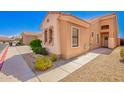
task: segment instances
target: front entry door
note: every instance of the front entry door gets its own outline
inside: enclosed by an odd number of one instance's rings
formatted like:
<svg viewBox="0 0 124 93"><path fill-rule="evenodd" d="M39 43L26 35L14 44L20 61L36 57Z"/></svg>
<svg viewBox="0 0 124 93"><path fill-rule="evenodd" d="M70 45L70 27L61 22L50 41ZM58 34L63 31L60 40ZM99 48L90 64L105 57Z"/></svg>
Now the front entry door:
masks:
<svg viewBox="0 0 124 93"><path fill-rule="evenodd" d="M108 48L108 40L109 34L102 34L102 47Z"/></svg>
<svg viewBox="0 0 124 93"><path fill-rule="evenodd" d="M104 47L106 47L107 49L108 45L108 36L105 36L104 39Z"/></svg>

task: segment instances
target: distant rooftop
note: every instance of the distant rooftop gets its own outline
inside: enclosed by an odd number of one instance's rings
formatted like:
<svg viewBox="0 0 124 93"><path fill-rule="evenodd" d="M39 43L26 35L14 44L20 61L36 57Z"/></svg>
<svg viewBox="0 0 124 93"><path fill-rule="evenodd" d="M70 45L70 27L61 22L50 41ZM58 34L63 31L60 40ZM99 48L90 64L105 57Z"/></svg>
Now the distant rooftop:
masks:
<svg viewBox="0 0 124 93"><path fill-rule="evenodd" d="M0 41L10 41L14 40L14 39L6 37L0 36Z"/></svg>
<svg viewBox="0 0 124 93"><path fill-rule="evenodd" d="M37 36L42 35L42 32L24 32L21 34L33 36Z"/></svg>

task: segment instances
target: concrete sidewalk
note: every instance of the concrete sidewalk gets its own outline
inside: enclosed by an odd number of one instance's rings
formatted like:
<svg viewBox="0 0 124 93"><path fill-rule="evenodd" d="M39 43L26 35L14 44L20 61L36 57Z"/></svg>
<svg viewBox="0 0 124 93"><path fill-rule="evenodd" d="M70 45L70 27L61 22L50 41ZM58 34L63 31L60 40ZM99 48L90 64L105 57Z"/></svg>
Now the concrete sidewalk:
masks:
<svg viewBox="0 0 124 93"><path fill-rule="evenodd" d="M44 82L55 82L59 81L70 74L78 69L92 60L96 58L103 53L109 50L102 48L94 50L84 55L77 57L72 60L60 60L59 62L63 61L67 61L67 64L61 66L45 73L36 75L35 74L29 67L26 63L22 56L21 55L21 54L30 53L32 52L30 48L31 47L25 46L22 46L18 47L9 47L8 53L4 64L1 72L0 73L0 81L24 81L27 82L25 81L41 82L39 81Z"/></svg>
<svg viewBox="0 0 124 93"><path fill-rule="evenodd" d="M57 68L45 73L41 75L38 75L38 77L41 81L46 82L55 82L59 81L70 74L78 69L89 62L94 59L100 55L102 55L100 54L104 52L105 51L109 51L105 49L100 48L102 49L97 49L86 54L78 57L72 60L68 61L68 63Z"/></svg>
<svg viewBox="0 0 124 93"><path fill-rule="evenodd" d="M9 47L8 51L7 56L4 63L0 73L1 73L0 77L0 81L11 81L9 82L14 81L23 81L21 82L28 81L39 81L36 77L32 70L29 68L25 61L19 53L16 48L17 47Z"/></svg>
<svg viewBox="0 0 124 93"><path fill-rule="evenodd" d="M58 62L67 61L67 64L63 65L52 70L42 74L37 74L38 79L43 82L56 82L64 78L65 77L78 69L92 60L99 56L100 54L101 53L105 51L105 49L99 49L92 51L84 55L78 57L72 60L61 60ZM30 53L32 52L30 48L31 47L25 46L21 46L17 47L17 48L20 54Z"/></svg>

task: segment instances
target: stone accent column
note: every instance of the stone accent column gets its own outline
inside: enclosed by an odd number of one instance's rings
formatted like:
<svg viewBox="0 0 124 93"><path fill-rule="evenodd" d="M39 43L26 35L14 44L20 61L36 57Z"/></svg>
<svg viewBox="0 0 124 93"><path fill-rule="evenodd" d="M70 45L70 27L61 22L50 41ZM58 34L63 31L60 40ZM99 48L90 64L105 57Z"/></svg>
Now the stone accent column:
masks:
<svg viewBox="0 0 124 93"><path fill-rule="evenodd" d="M115 48L116 46L115 42L115 38L110 38L109 36L108 43L108 48Z"/></svg>

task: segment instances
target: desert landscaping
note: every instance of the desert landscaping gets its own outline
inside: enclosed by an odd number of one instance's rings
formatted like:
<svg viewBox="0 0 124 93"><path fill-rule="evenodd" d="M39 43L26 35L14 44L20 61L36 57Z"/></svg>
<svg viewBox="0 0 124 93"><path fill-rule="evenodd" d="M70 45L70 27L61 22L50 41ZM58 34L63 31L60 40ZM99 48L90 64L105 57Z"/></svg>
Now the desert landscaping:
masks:
<svg viewBox="0 0 124 93"><path fill-rule="evenodd" d="M61 82L69 82L67 81L74 82L88 82L86 81L90 82L88 81L93 82L119 82L124 81L124 62L120 61L121 57L120 59L120 50L123 48L124 48L124 47L118 47L116 48L115 49L111 51L112 52L108 54L104 53L106 54L102 54L98 57L82 67L74 72L63 79L62 78Z"/></svg>

